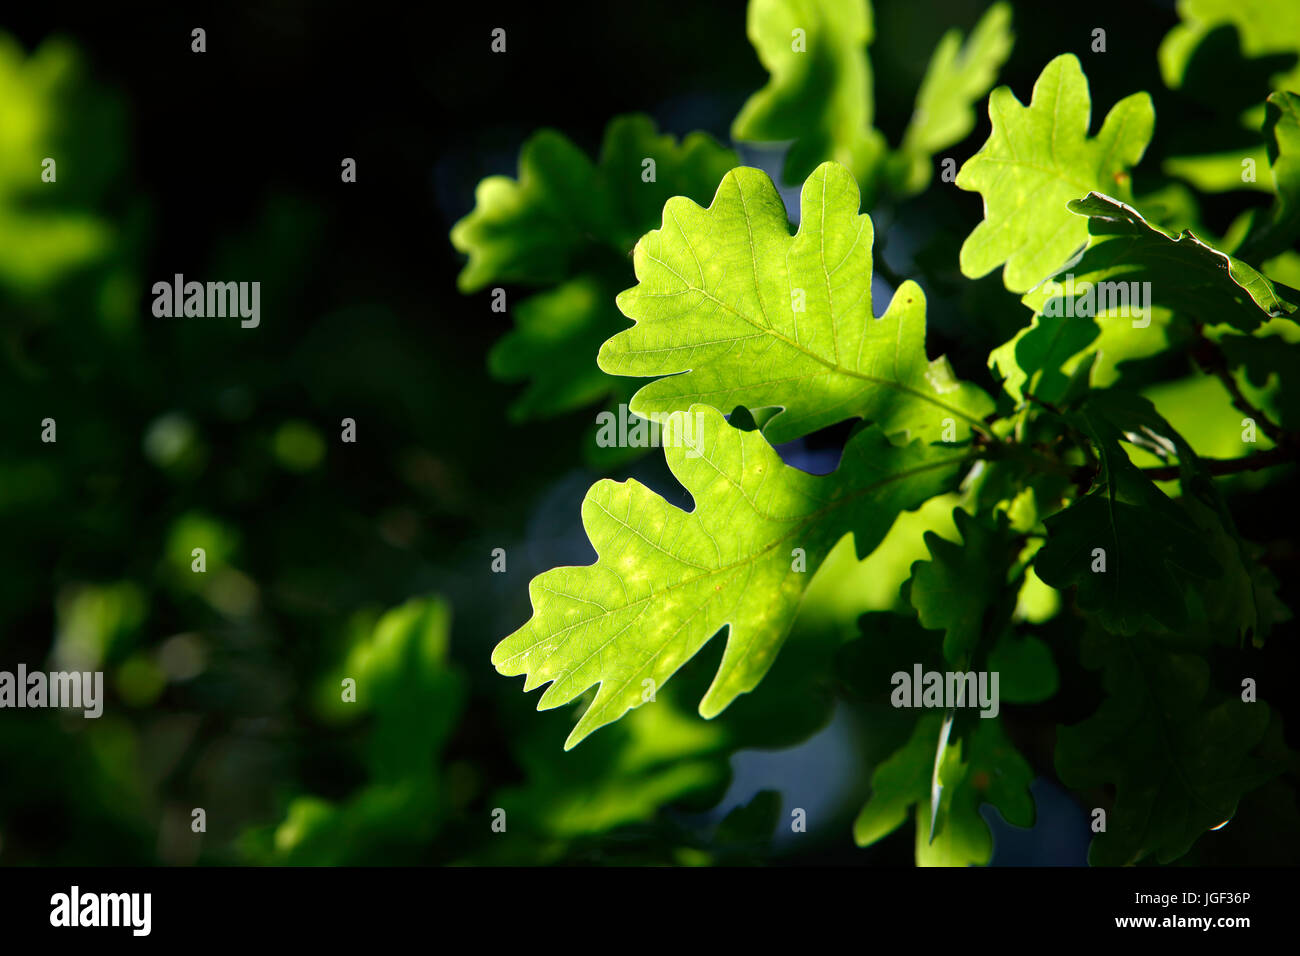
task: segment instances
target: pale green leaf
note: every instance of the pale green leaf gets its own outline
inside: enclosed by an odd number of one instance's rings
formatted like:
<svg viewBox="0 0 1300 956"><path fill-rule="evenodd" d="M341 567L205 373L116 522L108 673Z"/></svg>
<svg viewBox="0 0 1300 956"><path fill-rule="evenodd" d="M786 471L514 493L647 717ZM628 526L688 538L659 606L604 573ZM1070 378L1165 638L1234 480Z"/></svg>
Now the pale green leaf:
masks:
<svg viewBox="0 0 1300 956"><path fill-rule="evenodd" d="M758 432L732 429L717 411L696 405L685 420L671 419L665 428L665 456L670 469L692 495L696 506L689 513L674 507L636 481L601 481L591 488L583 504L583 523L599 557L594 565L550 570L531 581L532 618L495 648L492 661L502 675L526 674L525 691L550 683L537 706L544 710L570 702L596 683L601 686L569 737L567 747L649 699L645 690L660 687L725 625L729 633L719 670L699 707L702 716L713 717L761 681L790 629L799 601L817 568L844 533L853 532L860 554L869 553L883 538L898 514L947 489L963 458L953 449L923 445L893 446L875 427L862 430L847 445L840 467L830 476L813 476L786 466ZM796 548L803 550L807 570L795 570Z"/></svg>
<svg viewBox="0 0 1300 956"><path fill-rule="evenodd" d="M961 32L954 28L945 33L936 47L917 95L916 104L899 152L906 169L904 181L898 187L907 194L922 192L931 180L934 154L963 140L975 128L976 118L974 107L992 88L999 70L1011 52L1014 40L1011 30L1011 9L1006 3L995 3L986 11L963 46Z"/></svg>
<svg viewBox="0 0 1300 956"><path fill-rule="evenodd" d="M925 300L920 288L910 280L899 287L883 317L873 318L871 287L873 231L870 217L858 213L858 190L845 167L826 162L803 185L801 227L792 238L782 201L768 176L745 166L727 174L708 210L682 197L668 201L661 226L636 244L635 265L639 285L619 295L618 307L637 324L604 343L599 366L611 374L664 377L641 388L630 405L640 415L665 414L701 401L725 412L738 405L784 409L765 424L764 435L777 444L846 419L862 416L891 433L908 430L914 437L941 438L949 420L958 439L993 408L983 391L955 379L945 358L928 361L925 349Z"/></svg>
<svg viewBox="0 0 1300 956"><path fill-rule="evenodd" d="M790 142L784 169L785 182L796 183L805 179L822 161L832 160L847 166L861 182L873 182L887 146L882 135L873 128L873 98L871 65L866 50L874 34L871 6L864 0L750 0L746 32L771 78L767 84L749 98L732 124L733 139L751 142Z"/></svg>
<svg viewBox="0 0 1300 956"><path fill-rule="evenodd" d="M1148 94L1137 93L1123 99L1109 112L1096 138L1088 138L1091 108L1088 84L1077 58L1067 53L1049 62L1036 82L1030 104L1024 107L1007 86L996 88L988 99L992 132L987 143L960 169L955 183L961 188L983 194L984 218L964 242L959 259L963 274L977 279L1004 263L1003 282L1010 291L1024 292L1061 267L1088 238L1086 224L1068 211L1066 203L1095 191L1128 195L1129 169L1140 160L1153 132L1154 111Z"/></svg>

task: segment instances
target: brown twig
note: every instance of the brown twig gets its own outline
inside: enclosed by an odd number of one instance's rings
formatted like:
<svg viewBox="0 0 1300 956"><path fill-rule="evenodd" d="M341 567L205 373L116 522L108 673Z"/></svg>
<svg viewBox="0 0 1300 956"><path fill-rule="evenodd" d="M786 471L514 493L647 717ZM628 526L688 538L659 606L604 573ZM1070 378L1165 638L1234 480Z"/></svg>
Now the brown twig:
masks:
<svg viewBox="0 0 1300 956"><path fill-rule="evenodd" d="M1257 470L1296 461L1296 454L1293 448L1281 446L1276 448L1237 459L1217 459L1201 458L1200 462L1211 475L1219 476ZM1180 465L1142 469L1144 475L1155 481L1172 480L1180 475Z"/></svg>
<svg viewBox="0 0 1300 956"><path fill-rule="evenodd" d="M1026 391L1023 396L1030 401L1041 406L1051 412L1059 416L1063 414L1061 410L1056 406Z"/></svg>
<svg viewBox="0 0 1300 956"><path fill-rule="evenodd" d="M1204 336L1202 328L1199 324L1196 329L1199 340L1191 352L1192 358L1201 369L1207 373L1215 375L1223 384L1230 396L1233 407L1254 421L1260 430L1277 444L1282 444L1283 430L1276 424L1269 420L1263 412L1251 404L1242 392L1224 354L1218 345Z"/></svg>

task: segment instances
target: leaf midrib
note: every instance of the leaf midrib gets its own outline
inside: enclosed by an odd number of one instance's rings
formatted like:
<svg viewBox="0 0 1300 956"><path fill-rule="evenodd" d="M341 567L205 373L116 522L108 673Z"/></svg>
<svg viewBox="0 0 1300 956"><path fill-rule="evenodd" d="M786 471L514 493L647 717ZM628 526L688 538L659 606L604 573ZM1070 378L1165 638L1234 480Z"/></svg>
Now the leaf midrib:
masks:
<svg viewBox="0 0 1300 956"><path fill-rule="evenodd" d="M984 431L984 423L975 417L932 396L919 391L899 381L875 377L850 369L809 350L771 326L764 326L717 297L708 289L692 285L689 281L662 259L647 251L646 256L679 279L688 291L699 293L762 334L769 335L835 373L872 384L889 388L950 412ZM894 358L895 366L898 360L898 350L896 344ZM835 317L831 316L832 328L836 326ZM873 317L867 321L884 321Z"/></svg>

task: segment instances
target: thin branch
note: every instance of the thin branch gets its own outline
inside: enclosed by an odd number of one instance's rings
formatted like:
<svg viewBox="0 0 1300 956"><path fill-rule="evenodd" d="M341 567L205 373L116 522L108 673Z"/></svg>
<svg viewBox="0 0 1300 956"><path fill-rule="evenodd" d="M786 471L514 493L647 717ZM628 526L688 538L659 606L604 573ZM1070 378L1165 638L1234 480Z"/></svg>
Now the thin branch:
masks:
<svg viewBox="0 0 1300 956"><path fill-rule="evenodd" d="M1071 468L1063 462L1043 454L1031 446L1012 440L1000 440L977 434L974 444L977 457L988 461L1005 460L1017 460L1027 467L1037 471L1067 477L1072 474Z"/></svg>
<svg viewBox="0 0 1300 956"><path fill-rule="evenodd" d="M1233 407L1256 422L1260 430L1276 443L1282 444L1283 430L1268 418L1263 412L1251 404L1242 392L1224 354L1217 344L1205 337L1199 324L1196 329L1199 340L1191 353L1194 361L1202 370L1219 378L1230 395Z"/></svg>
<svg viewBox="0 0 1300 956"><path fill-rule="evenodd" d="M1063 414L1060 408L1028 392L1024 392L1024 397L1030 401L1041 406L1051 412L1059 416Z"/></svg>
<svg viewBox="0 0 1300 956"><path fill-rule="evenodd" d="M1204 465L1211 475L1219 476L1258 470L1296 461L1296 453L1294 449L1283 446L1237 459L1215 459L1203 458L1199 461ZM1171 466L1143 469L1143 474L1153 480L1173 480L1179 476L1180 466Z"/></svg>

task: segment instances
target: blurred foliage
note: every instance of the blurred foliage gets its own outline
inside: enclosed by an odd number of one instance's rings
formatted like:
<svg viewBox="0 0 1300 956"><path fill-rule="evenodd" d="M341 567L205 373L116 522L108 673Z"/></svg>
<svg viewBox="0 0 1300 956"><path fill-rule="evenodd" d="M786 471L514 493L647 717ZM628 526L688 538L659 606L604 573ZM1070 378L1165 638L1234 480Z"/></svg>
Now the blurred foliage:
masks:
<svg viewBox="0 0 1300 956"><path fill-rule="evenodd" d="M651 118L634 114L615 118L608 124L597 163L552 129L536 132L521 148L517 181L500 175L483 179L475 189L476 208L451 229L451 243L469 258L457 281L462 292L476 292L496 282L546 288L511 308L517 327L494 347L489 360L493 374L507 381L531 378L530 385L510 409L515 420L549 417L610 397L614 406L627 401L631 390L593 365L589 358L623 322L612 300L632 279L628 258L639 236L658 222L666 199L681 194L706 203L722 174L737 164L737 156L704 133L692 133L679 144L670 136L658 135ZM591 454L597 462L627 458L629 452L609 449ZM493 290L494 311L505 311L507 289L499 284Z"/></svg>

